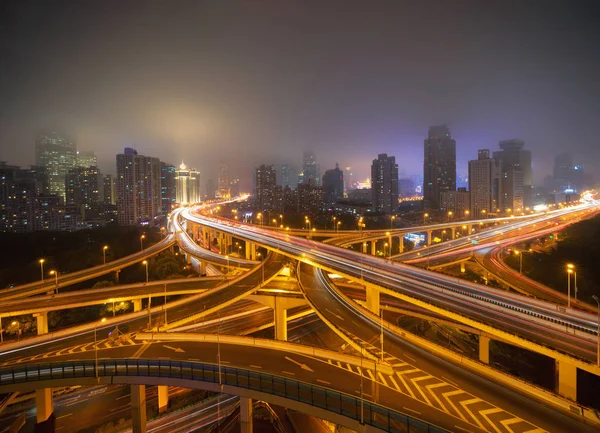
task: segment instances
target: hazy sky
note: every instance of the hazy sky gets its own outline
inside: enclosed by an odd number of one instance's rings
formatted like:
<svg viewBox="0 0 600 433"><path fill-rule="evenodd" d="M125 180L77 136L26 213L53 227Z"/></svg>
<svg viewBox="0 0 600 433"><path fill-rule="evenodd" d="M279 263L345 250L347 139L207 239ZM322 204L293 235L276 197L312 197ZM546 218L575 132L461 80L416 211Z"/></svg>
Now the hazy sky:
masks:
<svg viewBox="0 0 600 433"><path fill-rule="evenodd" d="M300 163L303 149L315 150L322 172L336 163L353 166L360 177L368 176L371 159L384 152L397 156L401 175L422 173L423 142L428 126L447 122L457 143L458 173L466 172L466 160L476 158L477 148L496 148L499 140L520 137L533 152L535 181L549 172L555 152L568 148L590 171L600 169L599 123L600 119L600 1L452 1L251 0L171 1L8 1L0 4L0 159L25 166L34 163L34 135L40 128L63 128L76 134L79 149L96 151L102 171L115 172L115 154L132 145L140 152L178 165L183 157L187 165L201 169L203 178L214 177L217 162L226 161L248 187L255 163Z"/></svg>

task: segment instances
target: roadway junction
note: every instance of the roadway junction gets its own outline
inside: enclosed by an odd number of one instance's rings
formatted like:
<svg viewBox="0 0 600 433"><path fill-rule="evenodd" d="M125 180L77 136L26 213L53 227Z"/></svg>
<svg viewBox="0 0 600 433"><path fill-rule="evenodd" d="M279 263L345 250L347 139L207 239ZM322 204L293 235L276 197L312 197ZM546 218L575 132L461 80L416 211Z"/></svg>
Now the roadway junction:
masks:
<svg viewBox="0 0 600 433"><path fill-rule="evenodd" d="M43 317L44 312L99 302L133 302L134 313L53 333L38 322L38 337L0 346L0 387L4 393L22 389L36 390L39 422L52 413L51 388L71 384L113 383L131 384L133 431L145 431L144 385L158 385L159 405L168 399L167 385L213 390L239 396L241 429L251 431L252 400L262 400L310 414L358 431L404 431L410 425L450 431L595 431L599 422L596 412L576 404L576 369L598 374L595 358L596 320L590 314L460 280L365 253L374 251L372 247L357 251L314 241L315 230L296 237L287 231L263 228L208 216L200 210L187 208L173 212L169 226L170 234L152 250L123 260L117 266L132 265L176 244L188 258L238 272L235 277L203 278L192 281L154 282L92 293L74 292L44 298L44 311L36 310L32 289L44 294L48 287L32 285L10 292L23 297L22 302L7 302L0 309L0 317L28 313ZM543 228L556 230L598 210L591 204L557 212L497 222L474 223L466 236L426 247L431 258L472 246L472 235L484 249ZM407 333L386 320L383 311L400 301L422 314L468 328L479 335L479 360L470 360ZM550 393L490 368L486 349L493 338L555 358L559 376L557 393ZM341 345L320 351L287 342L289 324L317 318L333 331ZM401 241L406 231L342 233L346 247L370 245L387 240L403 255ZM224 335L250 333L273 326L275 341ZM117 344L107 333L117 325L128 328ZM153 307L152 298L176 295L180 297ZM442 225L424 229L430 239L436 230L452 230ZM354 292L344 290L334 283L342 280L355 287ZM116 268L88 271L89 279L101 272L114 272ZM69 276L61 277L69 285Z"/></svg>

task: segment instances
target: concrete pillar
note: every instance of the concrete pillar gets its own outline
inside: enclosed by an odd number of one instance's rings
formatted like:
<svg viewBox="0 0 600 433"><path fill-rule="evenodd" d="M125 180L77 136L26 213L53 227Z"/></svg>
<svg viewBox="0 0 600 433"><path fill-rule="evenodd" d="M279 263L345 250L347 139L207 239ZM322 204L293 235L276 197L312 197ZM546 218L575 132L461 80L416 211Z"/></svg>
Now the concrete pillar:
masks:
<svg viewBox="0 0 600 433"><path fill-rule="evenodd" d="M251 245L251 260L256 261L257 259L257 251L256 246L253 242Z"/></svg>
<svg viewBox="0 0 600 433"><path fill-rule="evenodd" d="M191 258L192 258L190 254L186 254L185 256L186 258L186 262L189 266L191 263Z"/></svg>
<svg viewBox="0 0 600 433"><path fill-rule="evenodd" d="M156 388L158 388L158 407L159 413L161 413L165 412L168 408L168 402L169 398L168 393L168 386L164 385L160 385Z"/></svg>
<svg viewBox="0 0 600 433"><path fill-rule="evenodd" d="M399 238L399 253L403 253L404 251L404 235L401 235Z"/></svg>
<svg viewBox="0 0 600 433"><path fill-rule="evenodd" d="M381 314L380 313L380 292L376 289L370 286L366 286L366 306L368 310L377 315Z"/></svg>
<svg viewBox="0 0 600 433"><path fill-rule="evenodd" d="M275 329L275 340L287 341L287 310L283 306L283 298L275 296L275 301L274 315Z"/></svg>
<svg viewBox="0 0 600 433"><path fill-rule="evenodd" d="M246 260L250 260L251 258L251 252L252 246L251 242L246 241L245 244L245 258Z"/></svg>
<svg viewBox="0 0 600 433"><path fill-rule="evenodd" d="M427 246L430 246L432 243L433 232L434 231L430 230L428 231L427 232Z"/></svg>
<svg viewBox="0 0 600 433"><path fill-rule="evenodd" d="M465 263L466 262L461 262L460 265L460 269L461 273L465 273L466 272Z"/></svg>
<svg viewBox="0 0 600 433"><path fill-rule="evenodd" d="M468 224L470 225L467 225L467 231L469 235L471 234L473 229L473 225L472 224Z"/></svg>
<svg viewBox="0 0 600 433"><path fill-rule="evenodd" d="M489 348L490 338L482 335L480 335L479 338L479 358L480 362L487 364L489 364Z"/></svg>
<svg viewBox="0 0 600 433"><path fill-rule="evenodd" d="M134 313L135 312L141 311L142 307L142 300L141 298L139 299L135 299L131 302L133 302Z"/></svg>
<svg viewBox="0 0 600 433"><path fill-rule="evenodd" d="M48 323L47 312L42 312L40 313L34 313L33 315L36 319L37 329L37 333L38 335L47 334L48 332Z"/></svg>
<svg viewBox="0 0 600 433"><path fill-rule="evenodd" d="M375 256L376 254L376 247L377 241L374 240L370 242L371 246L371 255Z"/></svg>
<svg viewBox="0 0 600 433"><path fill-rule="evenodd" d="M253 425L252 420L253 414L252 399L243 397L240 397L240 433L252 433L253 429Z"/></svg>
<svg viewBox="0 0 600 433"><path fill-rule="evenodd" d="M200 263L200 275L202 276L206 275L206 265L207 265L206 261L201 260Z"/></svg>
<svg viewBox="0 0 600 433"><path fill-rule="evenodd" d="M115 273L115 280L118 286L119 282L119 278L120 270L116 270Z"/></svg>
<svg viewBox="0 0 600 433"><path fill-rule="evenodd" d="M225 237L223 232L220 232L219 235L219 250L221 254L226 254Z"/></svg>
<svg viewBox="0 0 600 433"><path fill-rule="evenodd" d="M147 429L146 408L146 394L145 385L135 385L130 385L132 420L132 429L133 433L146 433Z"/></svg>
<svg viewBox="0 0 600 433"><path fill-rule="evenodd" d="M557 390L558 394L573 401L577 401L577 367L571 364L564 362L559 362L557 359L556 363L556 367L558 371Z"/></svg>
<svg viewBox="0 0 600 433"><path fill-rule="evenodd" d="M452 239L455 239L456 235L456 227L451 227L451 235Z"/></svg>
<svg viewBox="0 0 600 433"><path fill-rule="evenodd" d="M36 422L39 423L46 421L50 416L53 412L53 403L52 388L45 388L41 389L37 389L35 395L37 415L36 416Z"/></svg>

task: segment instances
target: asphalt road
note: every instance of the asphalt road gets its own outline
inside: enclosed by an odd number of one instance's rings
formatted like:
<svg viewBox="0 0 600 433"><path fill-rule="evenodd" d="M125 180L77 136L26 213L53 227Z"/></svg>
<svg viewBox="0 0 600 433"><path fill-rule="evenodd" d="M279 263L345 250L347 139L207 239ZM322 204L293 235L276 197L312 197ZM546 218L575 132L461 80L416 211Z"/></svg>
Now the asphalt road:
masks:
<svg viewBox="0 0 600 433"><path fill-rule="evenodd" d="M514 420L510 427L513 432L533 430L537 427L550 432L591 432L597 430L584 425L567 414L548 407L543 403L468 372L462 367L440 359L410 344L387 332L384 336L384 357L404 379L401 385L402 392L416 400L428 405L427 418L436 413L442 413L451 418L460 419L465 418L470 421L469 431L474 431L475 426L486 426L486 430L508 431L501 423ZM300 277L308 298L327 319L345 331L355 342L360 342L375 355L380 356L380 327L370 322L354 309L348 307L318 275L319 271L302 263Z"/></svg>

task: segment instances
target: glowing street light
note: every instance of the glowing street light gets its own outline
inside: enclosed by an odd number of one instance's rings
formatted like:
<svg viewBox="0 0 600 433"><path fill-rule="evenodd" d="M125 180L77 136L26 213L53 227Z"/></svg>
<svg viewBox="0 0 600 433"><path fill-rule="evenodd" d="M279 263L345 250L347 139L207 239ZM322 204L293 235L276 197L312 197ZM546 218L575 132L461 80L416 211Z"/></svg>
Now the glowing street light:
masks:
<svg viewBox="0 0 600 433"><path fill-rule="evenodd" d="M429 214L428 213L424 213L423 216L423 222L424 226L426 224L426 220L429 216Z"/></svg>
<svg viewBox="0 0 600 433"><path fill-rule="evenodd" d="M145 234L142 234L140 237L140 242L141 250L142 252L144 248L143 245L143 241L145 238Z"/></svg>
<svg viewBox="0 0 600 433"><path fill-rule="evenodd" d="M44 279L44 276L43 265L45 261L45 258L44 260L43 258L39 260L39 262L41 269L41 280L43 283Z"/></svg>
<svg viewBox="0 0 600 433"><path fill-rule="evenodd" d="M453 213L452 211L449 211L447 215L448 215L448 221L449 223L451 216L452 218Z"/></svg>
<svg viewBox="0 0 600 433"><path fill-rule="evenodd" d="M262 213L258 213L257 216L257 217L260 221L261 228L263 226L263 222Z"/></svg>
<svg viewBox="0 0 600 433"><path fill-rule="evenodd" d="M148 275L149 277L148 272L148 262L149 261L145 260L141 263L144 265L145 265L146 277L146 284L147 284L149 280Z"/></svg>
<svg viewBox="0 0 600 433"><path fill-rule="evenodd" d="M567 268L568 288L568 307L572 306L571 305L571 283L570 285L571 279L571 274L574 273L574 265L572 264L567 264Z"/></svg>
<svg viewBox="0 0 600 433"><path fill-rule="evenodd" d="M108 248L109 247L105 245L102 250L103 252L103 260L105 266L106 264L106 252Z"/></svg>
<svg viewBox="0 0 600 433"><path fill-rule="evenodd" d="M49 275L54 275L55 277L55 291L57 295L58 293L58 271L54 270L50 270Z"/></svg>
<svg viewBox="0 0 600 433"><path fill-rule="evenodd" d="M262 277L261 288L264 284L264 266L262 262L263 262L262 253L258 252L257 255L260 259L262 272Z"/></svg>
<svg viewBox="0 0 600 433"><path fill-rule="evenodd" d="M393 228L393 222L396 218L396 216L391 216L390 221L390 230L394 229Z"/></svg>
<svg viewBox="0 0 600 433"><path fill-rule="evenodd" d="M519 261L520 265L519 270L520 268L520 273L522 276L522 267L523 253L517 250L515 250L515 255L519 256Z"/></svg>
<svg viewBox="0 0 600 433"><path fill-rule="evenodd" d="M100 322L95 324L94 329L94 337L95 357L95 365L96 379L98 376L98 357L97 336L97 329L98 325L105 322L107 318L102 318Z"/></svg>

